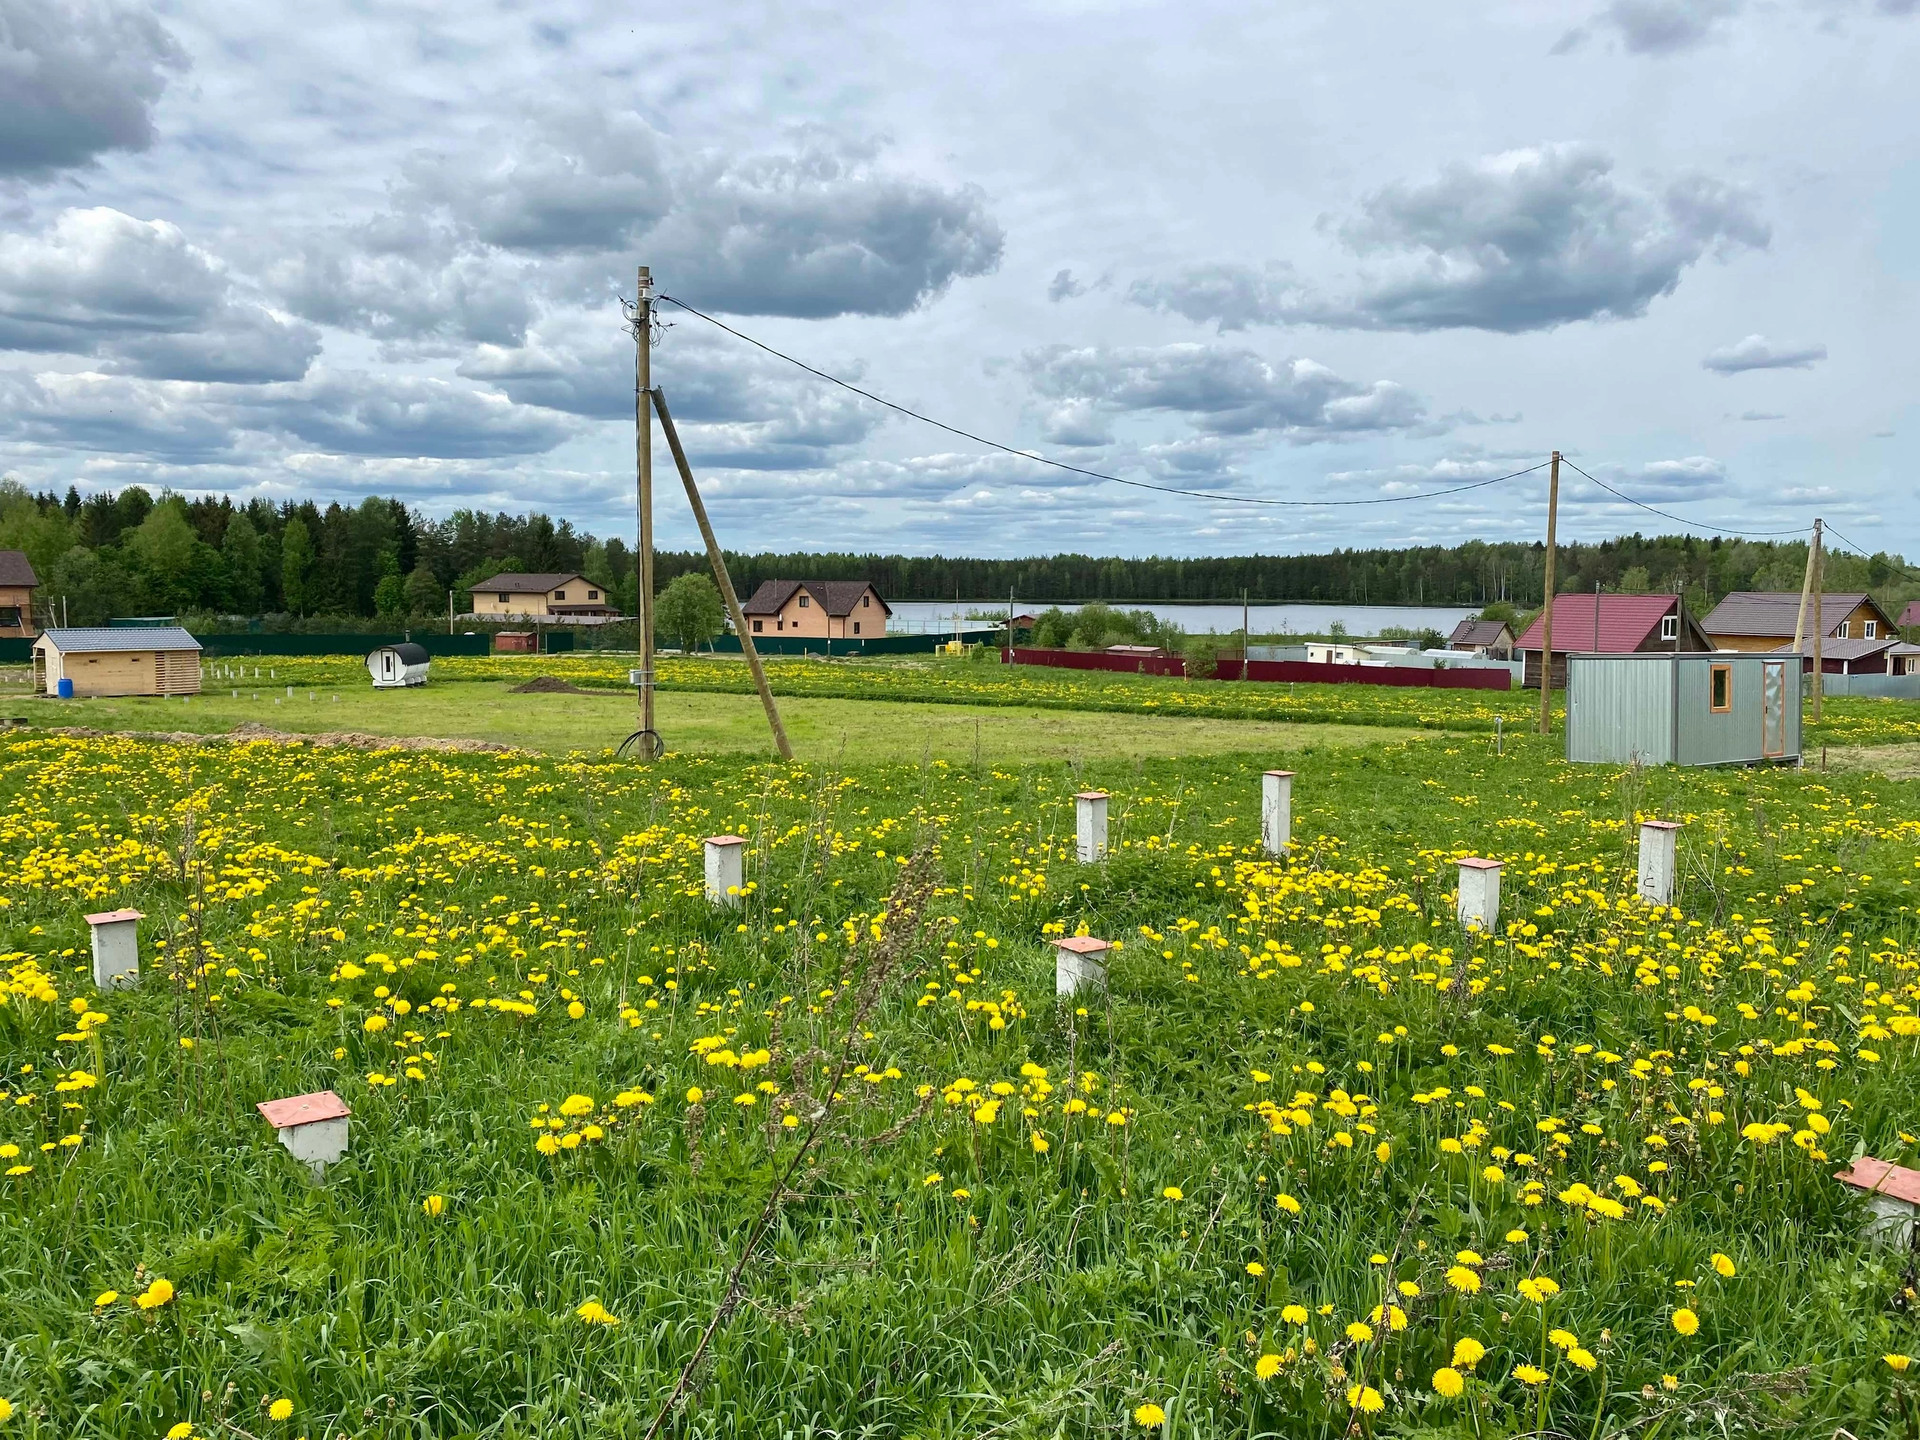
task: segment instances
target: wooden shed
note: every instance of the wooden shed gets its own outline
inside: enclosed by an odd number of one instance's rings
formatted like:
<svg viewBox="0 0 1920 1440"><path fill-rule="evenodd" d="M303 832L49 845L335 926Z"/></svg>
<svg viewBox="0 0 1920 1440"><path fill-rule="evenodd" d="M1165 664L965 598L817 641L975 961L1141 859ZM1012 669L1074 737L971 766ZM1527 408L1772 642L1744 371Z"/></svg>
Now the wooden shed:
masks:
<svg viewBox="0 0 1920 1440"><path fill-rule="evenodd" d="M183 627L54 628L43 631L32 647L35 692L60 695L62 680L71 682L70 694L79 697L189 695L201 692L200 644Z"/></svg>
<svg viewBox="0 0 1920 1440"><path fill-rule="evenodd" d="M427 684L430 654L420 643L400 642L374 649L367 656L365 662L375 688L403 688Z"/></svg>

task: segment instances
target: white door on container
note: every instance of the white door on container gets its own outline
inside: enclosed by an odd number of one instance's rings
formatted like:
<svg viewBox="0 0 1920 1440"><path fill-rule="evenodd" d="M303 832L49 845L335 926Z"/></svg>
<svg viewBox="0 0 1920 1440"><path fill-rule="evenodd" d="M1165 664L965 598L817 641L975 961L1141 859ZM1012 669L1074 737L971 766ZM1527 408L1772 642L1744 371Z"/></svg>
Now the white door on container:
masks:
<svg viewBox="0 0 1920 1440"><path fill-rule="evenodd" d="M1763 756L1769 758L1782 757L1785 751L1786 666L1784 662L1770 661L1763 664L1762 698L1763 702Z"/></svg>
<svg viewBox="0 0 1920 1440"><path fill-rule="evenodd" d="M391 650L382 653L382 660L383 678L391 680L394 676L395 658Z"/></svg>

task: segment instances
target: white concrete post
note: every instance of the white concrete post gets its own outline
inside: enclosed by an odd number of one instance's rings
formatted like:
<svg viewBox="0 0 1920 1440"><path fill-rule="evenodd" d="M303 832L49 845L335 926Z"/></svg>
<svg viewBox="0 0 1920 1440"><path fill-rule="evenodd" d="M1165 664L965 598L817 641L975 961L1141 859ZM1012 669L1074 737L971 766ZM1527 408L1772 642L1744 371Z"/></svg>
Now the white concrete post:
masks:
<svg viewBox="0 0 1920 1440"><path fill-rule="evenodd" d="M1278 857L1290 847L1291 807L1291 790L1294 772L1281 770L1267 770L1263 776L1261 820L1261 832L1263 845L1268 854Z"/></svg>
<svg viewBox="0 0 1920 1440"><path fill-rule="evenodd" d="M707 838L704 843L706 897L712 904L736 906L742 903L744 888L744 838L730 834Z"/></svg>
<svg viewBox="0 0 1920 1440"><path fill-rule="evenodd" d="M1094 864L1103 857L1107 849L1107 809L1109 796L1107 792L1090 791L1075 793L1078 861L1083 864Z"/></svg>
<svg viewBox="0 0 1920 1440"><path fill-rule="evenodd" d="M1653 905L1671 905L1675 879L1677 831L1682 827L1676 822L1646 821L1640 825L1638 857L1638 895Z"/></svg>
<svg viewBox="0 0 1920 1440"><path fill-rule="evenodd" d="M1110 941L1084 936L1053 938L1051 942L1056 948L1056 992L1058 997L1070 997L1082 988L1106 988L1106 952L1111 949Z"/></svg>
<svg viewBox="0 0 1920 1440"><path fill-rule="evenodd" d="M105 989L137 983L139 966L137 926L144 914L132 908L88 915L84 918L91 927L93 980L97 989Z"/></svg>
<svg viewBox="0 0 1920 1440"><path fill-rule="evenodd" d="M1458 892L1457 915L1462 927L1492 933L1497 923L1499 907L1500 873L1504 862L1482 858L1464 858L1458 861Z"/></svg>
<svg viewBox="0 0 1920 1440"><path fill-rule="evenodd" d="M323 1179L326 1167L342 1158L348 1149L350 1108L333 1092L328 1090L258 1104L256 1108L275 1129L280 1143L296 1158L308 1166L316 1181Z"/></svg>

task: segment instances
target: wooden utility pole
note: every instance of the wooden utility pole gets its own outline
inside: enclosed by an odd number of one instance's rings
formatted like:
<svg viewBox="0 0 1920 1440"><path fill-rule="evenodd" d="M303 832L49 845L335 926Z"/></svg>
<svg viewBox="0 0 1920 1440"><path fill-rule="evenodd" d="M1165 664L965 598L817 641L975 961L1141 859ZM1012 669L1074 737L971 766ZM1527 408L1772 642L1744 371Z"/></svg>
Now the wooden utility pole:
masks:
<svg viewBox="0 0 1920 1440"><path fill-rule="evenodd" d="M654 627L654 553L652 507L651 417L649 412L652 280L648 266L639 266L631 322L635 343L637 514L637 574L638 671L640 750L642 760L654 759L665 749L657 734L655 722Z"/></svg>
<svg viewBox="0 0 1920 1440"><path fill-rule="evenodd" d="M1556 551L1557 507L1561 454L1556 450L1551 453L1550 472L1549 509L1547 524L1544 587L1544 607L1542 613L1542 652L1538 730L1542 735L1551 734L1551 691L1553 603L1556 583Z"/></svg>
<svg viewBox="0 0 1920 1440"><path fill-rule="evenodd" d="M653 404L705 544L716 581L741 644L742 651L764 708L778 752L783 760L792 760L793 754L773 696L714 533L673 422L663 391L656 389L650 392Z"/></svg>
<svg viewBox="0 0 1920 1440"><path fill-rule="evenodd" d="M1824 694L1823 659L1824 617L1823 613L1824 585L1823 521L1816 519L1813 535L1811 555L1812 574L1813 636L1812 716L1815 721L1821 720Z"/></svg>
<svg viewBox="0 0 1920 1440"><path fill-rule="evenodd" d="M1803 589L1797 614L1796 629L1793 645L1794 654L1802 654L1806 631L1809 604L1814 583L1816 543L1810 539L1804 572ZM1816 520L1814 535L1818 535L1821 521Z"/></svg>

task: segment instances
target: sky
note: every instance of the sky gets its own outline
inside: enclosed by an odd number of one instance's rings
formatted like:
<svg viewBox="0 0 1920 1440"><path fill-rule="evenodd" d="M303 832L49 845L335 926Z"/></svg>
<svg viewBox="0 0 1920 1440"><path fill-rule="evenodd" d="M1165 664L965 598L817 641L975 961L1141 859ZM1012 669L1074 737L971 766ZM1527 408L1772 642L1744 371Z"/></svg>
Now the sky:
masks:
<svg viewBox="0 0 1920 1440"><path fill-rule="evenodd" d="M223 0L0 0L0 468L28 485L345 501L390 494L426 512L541 509L601 535L634 535L634 342L621 313L644 263L661 292L817 369L1005 448L938 430L812 375L663 300L649 355L727 547L965 554L1210 555L1542 537L1550 450L1564 451L1560 534L1797 532L1822 515L1842 543L1920 556L1920 401L1912 336L1920 329L1920 0L1574 0L1570 3L1099 3L676 6L571 1L272 5ZM698 543L664 444L655 442L658 544Z"/></svg>

